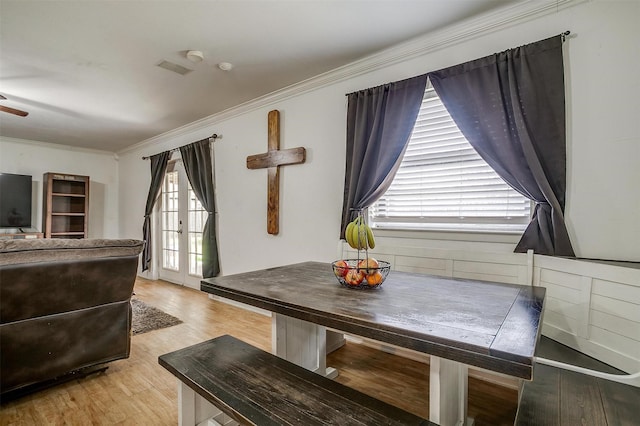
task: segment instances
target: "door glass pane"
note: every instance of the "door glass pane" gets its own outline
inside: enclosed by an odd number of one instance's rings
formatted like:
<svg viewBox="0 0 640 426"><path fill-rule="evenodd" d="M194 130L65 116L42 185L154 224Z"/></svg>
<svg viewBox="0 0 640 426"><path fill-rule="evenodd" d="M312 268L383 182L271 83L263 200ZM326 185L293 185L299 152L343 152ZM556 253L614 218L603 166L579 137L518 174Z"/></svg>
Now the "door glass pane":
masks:
<svg viewBox="0 0 640 426"><path fill-rule="evenodd" d="M189 274L202 276L202 234L208 214L204 209L189 184L188 228L189 254L188 252Z"/></svg>
<svg viewBox="0 0 640 426"><path fill-rule="evenodd" d="M163 186L162 195L162 209L161 213L162 221L162 268L179 271L179 253L180 247L179 240L180 222L179 218L178 181L178 172L175 171L166 173Z"/></svg>

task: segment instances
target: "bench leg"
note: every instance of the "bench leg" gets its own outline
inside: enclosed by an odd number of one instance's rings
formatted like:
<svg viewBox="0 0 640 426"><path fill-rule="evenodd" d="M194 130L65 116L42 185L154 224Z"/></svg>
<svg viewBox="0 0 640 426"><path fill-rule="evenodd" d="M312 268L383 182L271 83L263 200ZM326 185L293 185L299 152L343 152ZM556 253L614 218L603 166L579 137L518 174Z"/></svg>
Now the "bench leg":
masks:
<svg viewBox="0 0 640 426"><path fill-rule="evenodd" d="M430 367L429 420L443 426L457 426L473 424L473 420L467 418L468 380L468 367L464 364L438 357L430 356Z"/></svg>
<svg viewBox="0 0 640 426"><path fill-rule="evenodd" d="M338 374L337 370L326 366L326 353L327 331L325 327L305 321L274 313L272 317L272 352L276 355L307 369L330 378L335 378Z"/></svg>
<svg viewBox="0 0 640 426"><path fill-rule="evenodd" d="M178 407L179 415L178 424L181 426L194 426L219 414L220 410L199 395L188 386L182 382L178 380Z"/></svg>

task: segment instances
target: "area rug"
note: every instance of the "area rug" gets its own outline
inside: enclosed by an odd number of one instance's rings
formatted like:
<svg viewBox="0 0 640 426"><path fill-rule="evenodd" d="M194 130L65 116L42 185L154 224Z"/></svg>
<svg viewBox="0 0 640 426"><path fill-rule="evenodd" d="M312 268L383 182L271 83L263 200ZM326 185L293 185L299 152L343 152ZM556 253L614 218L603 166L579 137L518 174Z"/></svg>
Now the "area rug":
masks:
<svg viewBox="0 0 640 426"><path fill-rule="evenodd" d="M131 299L132 311L132 334L135 335L144 333L155 330L173 326L182 323L181 320L164 312L159 309L149 305L138 299L133 298Z"/></svg>

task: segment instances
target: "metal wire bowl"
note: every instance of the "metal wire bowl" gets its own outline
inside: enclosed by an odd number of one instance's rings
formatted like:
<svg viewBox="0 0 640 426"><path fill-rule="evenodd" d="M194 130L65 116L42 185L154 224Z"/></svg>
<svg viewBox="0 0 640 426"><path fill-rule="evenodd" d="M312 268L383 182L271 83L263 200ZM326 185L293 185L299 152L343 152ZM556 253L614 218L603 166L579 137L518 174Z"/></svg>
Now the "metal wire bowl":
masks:
<svg viewBox="0 0 640 426"><path fill-rule="evenodd" d="M374 289L380 287L387 277L390 270L390 263L385 261L377 261L378 267L371 267L366 262L373 260L369 258L364 259L350 259L340 260L332 262L333 271L338 281L341 285L350 289Z"/></svg>

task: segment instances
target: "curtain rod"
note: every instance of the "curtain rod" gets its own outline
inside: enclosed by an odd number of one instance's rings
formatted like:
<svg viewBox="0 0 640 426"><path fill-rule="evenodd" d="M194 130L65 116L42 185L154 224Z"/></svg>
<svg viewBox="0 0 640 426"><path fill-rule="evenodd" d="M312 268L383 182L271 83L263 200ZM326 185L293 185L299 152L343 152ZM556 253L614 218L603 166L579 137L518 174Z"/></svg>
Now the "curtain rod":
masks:
<svg viewBox="0 0 640 426"><path fill-rule="evenodd" d="M217 139L221 139L223 135L219 135L214 133L213 135L206 139L210 142L214 142ZM168 150L170 152L174 152L179 150L181 148L176 148ZM147 160L151 158L151 156L143 156L142 158L143 160Z"/></svg>
<svg viewBox="0 0 640 426"><path fill-rule="evenodd" d="M563 42L565 42L567 38L569 38L570 33L571 35L571 31L569 30L566 31L559 34L561 37ZM360 90L354 92L345 94L345 96L349 96L350 94L359 92ZM377 87L379 86L374 86L374 88ZM381 86L385 84L380 85ZM410 76L409 78L411 78ZM386 84L388 84L387 82ZM364 90L366 90L365 88Z"/></svg>

